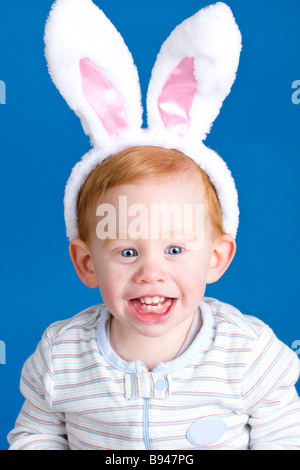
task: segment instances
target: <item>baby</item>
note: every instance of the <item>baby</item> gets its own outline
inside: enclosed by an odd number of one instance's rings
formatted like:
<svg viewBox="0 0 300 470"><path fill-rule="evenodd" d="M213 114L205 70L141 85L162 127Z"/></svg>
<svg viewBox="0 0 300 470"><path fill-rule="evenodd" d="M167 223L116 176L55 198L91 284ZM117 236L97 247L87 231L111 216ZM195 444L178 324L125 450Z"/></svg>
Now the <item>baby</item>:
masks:
<svg viewBox="0 0 300 470"><path fill-rule="evenodd" d="M20 387L26 401L8 438L12 449L108 449L113 450L282 449L300 449L300 401L295 388L299 373L299 361L295 353L278 340L270 328L255 317L244 315L232 306L204 296L207 283L215 283L227 270L235 254L238 210L234 183L228 169L214 153L198 142L196 153L190 143L185 147L180 139L196 127L191 95L197 102L196 61L181 57L174 72L173 65L156 100L162 122L169 133L167 138L140 134L137 139L122 136L121 130L130 130L130 111L122 108L124 101L113 96L116 89L92 59L88 59L80 54L81 93L101 122L101 129L87 117L90 112L81 107L81 118L94 138L95 148L74 168L66 189L65 210L70 256L81 282L92 288L99 287L103 303L88 309L67 320L54 323L46 330L36 352L25 362ZM224 4L219 3L195 15L201 24L213 24L224 43L218 20L228 21L233 28L231 12ZM84 15L100 21L99 11L89 0L72 0L72 8L78 8L79 25ZM48 36L60 33L53 25L71 5L68 0L59 0L48 23ZM105 113L95 103L96 87L110 91L110 104L104 103ZM99 131L102 139L119 139L115 147L99 143ZM177 100L177 111L165 104ZM50 48L47 59L53 73ZM149 87L149 104L155 93ZM73 108L77 90L70 101ZM183 88L189 96L182 98ZM64 42L57 41L61 51ZM77 24L76 37L81 32ZM175 83L176 94L171 95Z"/></svg>
<svg viewBox="0 0 300 470"><path fill-rule="evenodd" d="M230 235L224 234L220 209L215 191L205 173L191 160L178 151L149 147L137 147L122 152L104 161L90 176L80 194L78 205L78 225L80 238L70 241L70 255L78 275L83 282L90 287L99 287L102 299L111 316L110 327L110 341L112 349L127 362L138 360L144 363L151 372L159 362L168 362L176 358L190 330L197 308L202 300L207 283L216 281L225 272L235 253L235 239ZM119 199L125 197L129 208L145 208L145 217L138 221L142 228L149 227L148 233L133 233L132 226L134 219L129 221L123 232L117 224L117 235L111 238L102 232L96 222L96 208L109 204L116 209L115 220L120 221ZM207 207L203 222L197 214L197 205ZM153 211L155 207L166 208L158 220ZM184 218L184 210L189 206L191 218ZM198 331L202 320L200 311L197 316ZM178 213L171 213L171 207L178 209Z"/></svg>

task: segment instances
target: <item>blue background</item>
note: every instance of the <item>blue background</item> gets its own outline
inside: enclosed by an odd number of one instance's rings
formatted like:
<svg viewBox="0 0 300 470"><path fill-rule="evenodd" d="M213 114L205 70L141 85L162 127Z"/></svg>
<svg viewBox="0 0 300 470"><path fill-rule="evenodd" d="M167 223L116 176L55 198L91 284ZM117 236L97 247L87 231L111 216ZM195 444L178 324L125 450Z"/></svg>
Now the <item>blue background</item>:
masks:
<svg viewBox="0 0 300 470"><path fill-rule="evenodd" d="M6 364L0 364L0 449L7 449L6 435L13 426L23 400L18 388L22 364L34 350L45 328L54 321L70 317L86 307L101 302L99 291L87 288L79 280L69 258L63 215L63 202L64 187L72 167L90 147L79 120L68 107L50 80L44 58L43 29L53 0L0 0L0 79L6 83L6 105L0 105L1 213L0 217L1 229L1 287L0 338L6 345ZM292 83L300 78L300 0L228 0L243 36L243 48L237 79L206 142L226 160L235 178L240 198L241 219L237 241L238 251L230 269L219 282L208 287L207 294L233 304L245 313L257 316L270 325L280 339L291 347L294 341L300 340L300 320L297 299L299 288L299 175L299 139L300 105L292 104ZM139 0L95 0L123 35L139 70L144 101L152 67L161 44L177 24L211 2L207 0L164 0L147 2Z"/></svg>

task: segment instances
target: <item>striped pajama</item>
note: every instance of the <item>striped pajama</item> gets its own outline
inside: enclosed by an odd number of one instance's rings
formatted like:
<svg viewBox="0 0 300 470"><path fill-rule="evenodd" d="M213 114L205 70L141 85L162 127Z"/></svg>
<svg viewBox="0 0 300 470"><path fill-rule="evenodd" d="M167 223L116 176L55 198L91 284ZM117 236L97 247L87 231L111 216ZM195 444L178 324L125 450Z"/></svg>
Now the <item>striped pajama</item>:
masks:
<svg viewBox="0 0 300 470"><path fill-rule="evenodd" d="M158 364L150 373L142 361L124 362L112 349L106 335L105 326L110 314L103 305L92 307L67 320L54 323L45 332L35 352L25 363L21 378L21 392L26 398L15 425L8 437L11 449L59 449L162 450L233 449L300 449L300 402L294 385L299 375L299 361L295 353L278 340L270 328L255 317L243 315L234 307L207 297L200 305L203 321L201 330L186 351L173 361Z"/></svg>

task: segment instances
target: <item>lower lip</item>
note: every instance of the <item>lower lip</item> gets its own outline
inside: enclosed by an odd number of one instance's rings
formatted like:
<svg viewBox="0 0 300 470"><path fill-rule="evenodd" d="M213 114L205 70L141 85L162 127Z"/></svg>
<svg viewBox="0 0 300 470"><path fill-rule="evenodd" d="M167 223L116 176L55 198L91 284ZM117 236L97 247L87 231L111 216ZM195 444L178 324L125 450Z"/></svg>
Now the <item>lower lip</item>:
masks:
<svg viewBox="0 0 300 470"><path fill-rule="evenodd" d="M171 304L165 313L157 313L151 312L147 313L140 313L134 306L133 302L130 299L128 302L128 306L131 312L138 321L143 323L154 324L163 322L167 320L172 316L177 300L177 299L173 298Z"/></svg>

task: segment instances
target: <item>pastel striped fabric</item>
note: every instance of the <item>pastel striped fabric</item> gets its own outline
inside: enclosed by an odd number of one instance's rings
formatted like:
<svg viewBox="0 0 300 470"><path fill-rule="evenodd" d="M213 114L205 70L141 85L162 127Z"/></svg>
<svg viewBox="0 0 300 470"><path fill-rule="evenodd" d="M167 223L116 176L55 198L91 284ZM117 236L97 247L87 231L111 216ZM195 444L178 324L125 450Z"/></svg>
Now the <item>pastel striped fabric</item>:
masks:
<svg viewBox="0 0 300 470"><path fill-rule="evenodd" d="M21 378L21 391L26 399L14 427L8 437L11 449L83 449L136 450L259 449L300 449L300 403L295 387L299 374L299 361L295 353L278 340L270 328L255 317L242 315L236 308L213 299L206 299L200 305L203 321L201 330L186 351L172 362L158 364L150 373L141 361L125 363L111 348L105 332L105 326L110 314L103 305L92 307L68 320L54 323L46 330L36 351L25 363Z"/></svg>

